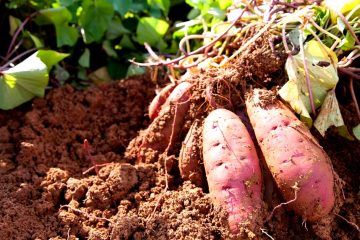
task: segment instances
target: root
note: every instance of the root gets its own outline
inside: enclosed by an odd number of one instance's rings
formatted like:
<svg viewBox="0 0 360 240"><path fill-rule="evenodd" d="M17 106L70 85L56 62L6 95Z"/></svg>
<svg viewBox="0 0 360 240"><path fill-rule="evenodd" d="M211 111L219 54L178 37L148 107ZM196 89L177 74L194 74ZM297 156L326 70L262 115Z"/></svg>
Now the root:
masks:
<svg viewBox="0 0 360 240"><path fill-rule="evenodd" d="M296 184L292 187L294 190L294 199L292 199L286 202L282 203L281 203L273 208L272 212L271 213L265 221L265 223L267 222L273 217L275 210L281 207L289 204L296 201L297 199L297 194L300 189L301 188L299 188L297 183L294 183Z"/></svg>
<svg viewBox="0 0 360 240"><path fill-rule="evenodd" d="M275 20L275 18L272 18L260 31L244 44L234 53L230 57L225 60L227 61L222 61L220 64L220 66L223 66L231 60L235 58L237 56L252 44L263 34L264 34L273 23Z"/></svg>
<svg viewBox="0 0 360 240"><path fill-rule="evenodd" d="M95 171L98 176L98 173L102 167L106 166L112 163L104 163L102 164L96 164L93 166L84 171L82 174L85 175L92 171L92 170L96 170Z"/></svg>
<svg viewBox="0 0 360 240"><path fill-rule="evenodd" d="M206 99L210 106L214 108L225 107L222 105L217 103L214 96L220 98L229 104L230 107L233 108L233 105L231 101L231 97L230 95L231 91L231 87L230 87L228 82L224 80L221 80L217 81L213 81L206 87L205 92ZM216 93L218 94L213 94L214 85L217 84L216 87L219 93L219 90L221 87L220 83L223 82L227 88L228 96L226 97L222 96L222 94Z"/></svg>
<svg viewBox="0 0 360 240"><path fill-rule="evenodd" d="M80 210L81 209L74 208L69 205L62 205L60 208L60 210L64 208L66 208L72 210L72 211L84 216L89 219L93 219L92 218L99 221L103 221L107 222L111 224L113 224L115 223L111 220L106 218L100 217L99 217L92 215Z"/></svg>
<svg viewBox="0 0 360 240"><path fill-rule="evenodd" d="M271 240L275 240L274 239L269 233L267 233L266 229L260 228L261 232L271 239Z"/></svg>
<svg viewBox="0 0 360 240"><path fill-rule="evenodd" d="M306 219L304 219L302 223L302 225L306 230L307 231L308 231Z"/></svg>
<svg viewBox="0 0 360 240"><path fill-rule="evenodd" d="M243 8L237 19L233 21L230 25L224 32L207 44L185 55L183 55L175 59L167 61L163 61L159 57L155 57L160 59L160 60L156 62L144 63L140 63L133 60L130 60L130 62L136 65L144 67L155 66L166 66L179 63L182 60L190 56L204 52L207 49L213 46L229 32L235 25L239 19L241 19L242 16L249 8L248 4L245 8ZM150 46L149 46L148 50L149 50L153 53L154 53L152 50ZM251 3L255 1L251 0Z"/></svg>
<svg viewBox="0 0 360 240"><path fill-rule="evenodd" d="M70 240L70 233L71 229L70 226L67 232L67 240Z"/></svg>
<svg viewBox="0 0 360 240"><path fill-rule="evenodd" d="M83 172L84 175L88 173L93 170L95 170L96 175L98 175L100 168L104 166L109 164L110 163L101 164L97 164L92 155L91 154L91 146L87 139L85 139L83 144L83 148L85 153L85 157L87 161L91 162L91 163L93 166Z"/></svg>
<svg viewBox="0 0 360 240"><path fill-rule="evenodd" d="M344 217L340 215L335 213L335 215L343 220L353 227L359 232L360 232L360 227L356 224L348 220Z"/></svg>

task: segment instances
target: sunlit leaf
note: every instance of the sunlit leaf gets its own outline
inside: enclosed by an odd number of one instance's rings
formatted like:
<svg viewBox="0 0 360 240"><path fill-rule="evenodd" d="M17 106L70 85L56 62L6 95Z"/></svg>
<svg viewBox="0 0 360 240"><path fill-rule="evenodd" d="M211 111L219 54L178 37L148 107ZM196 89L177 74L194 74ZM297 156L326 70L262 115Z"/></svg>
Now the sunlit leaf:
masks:
<svg viewBox="0 0 360 240"><path fill-rule="evenodd" d="M39 57L43 63L45 63L49 72L53 66L65 58L69 56L69 54L65 53L61 53L56 51L50 50L39 50L37 53L37 57Z"/></svg>
<svg viewBox="0 0 360 240"><path fill-rule="evenodd" d="M142 18L141 18L137 27L137 32L136 30L137 36L137 40L140 44L144 44L146 42L152 46L161 49L167 46L166 45L166 44L162 38L164 34L168 31L169 25L166 21L159 19L151 17L144 17Z"/></svg>
<svg viewBox="0 0 360 240"><path fill-rule="evenodd" d="M334 88L338 82L337 67L337 57L333 51L314 40L311 40L304 45L304 52L312 89L313 97L316 108L322 105L326 95L329 90ZM296 55L288 58L285 66L289 79L289 81L280 89L279 93L282 98L289 103L296 112L304 117L310 118L311 109L308 90L306 80L302 55L300 53Z"/></svg>
<svg viewBox="0 0 360 240"><path fill-rule="evenodd" d="M82 11L79 20L79 24L83 30L83 36L85 43L90 43L95 41L99 41L103 36L110 24L114 14L114 10L113 5L109 2L105 0L84 0L82 7Z"/></svg>
<svg viewBox="0 0 360 240"><path fill-rule="evenodd" d="M2 72L0 79L0 108L6 110L14 108L28 101L34 97L44 97L45 89L48 83L48 73L53 65L68 55L63 54L61 55L54 51L46 50L40 50L35 53L14 67Z"/></svg>
<svg viewBox="0 0 360 240"><path fill-rule="evenodd" d="M347 32L347 33L344 38L343 37L339 45L338 44L338 48L341 48L342 50L347 51L353 49L355 45L355 40L351 34L349 33L351 32Z"/></svg>
<svg viewBox="0 0 360 240"><path fill-rule="evenodd" d="M325 5L334 11L338 11L345 15L360 4L360 0L325 0L324 3ZM335 22L336 22L336 17L337 17L336 13L332 12L331 17L332 21Z"/></svg>
<svg viewBox="0 0 360 240"><path fill-rule="evenodd" d="M148 5L151 6L155 6L163 11L166 16L167 16L168 12L169 12L170 4L170 0L147 0Z"/></svg>
<svg viewBox="0 0 360 240"><path fill-rule="evenodd" d="M325 136L325 133L328 128L332 126L339 127L344 126L344 123L337 99L335 93L335 91L331 90L327 94L323 103L321 107L320 113L318 115L314 123L314 127L319 131L322 136Z"/></svg>
<svg viewBox="0 0 360 240"><path fill-rule="evenodd" d="M354 136L358 139L356 140L360 140L360 124L357 125L357 126L353 128L353 132Z"/></svg>

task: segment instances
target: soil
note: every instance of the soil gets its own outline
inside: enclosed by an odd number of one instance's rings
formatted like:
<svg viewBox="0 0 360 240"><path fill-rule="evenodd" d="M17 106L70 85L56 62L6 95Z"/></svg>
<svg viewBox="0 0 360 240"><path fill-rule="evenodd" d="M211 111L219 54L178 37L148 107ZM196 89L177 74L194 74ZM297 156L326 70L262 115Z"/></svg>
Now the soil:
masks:
<svg viewBox="0 0 360 240"><path fill-rule="evenodd" d="M157 161L135 163L130 151L136 152L134 141L129 145L150 123L147 113L148 104L155 95L155 87L147 77L137 77L79 91L75 90L70 86L51 90L44 99L37 99L12 111L0 111L0 239L224 239L237 238L228 232L225 212L211 204L207 188L197 187L189 181L183 181L178 170L170 171L166 177L162 164L177 165L178 156L157 156ZM360 224L360 146L358 141L345 140L330 130L325 139L315 135L331 158L336 172L345 183L343 190L344 203L336 216L323 228L318 224L304 223L301 218L283 208L277 209L271 219L256 231L256 239L360 239L359 232L353 224ZM350 103L341 107L347 124L353 127L356 123L353 107ZM264 192L264 198L271 198L273 203L267 205L268 213L283 200L276 198L276 190L272 193ZM83 146L84 138L91 144L91 149L88 153ZM264 179L268 179L267 187L272 188L271 178L264 173ZM95 169L100 169L96 175L93 163L101 165Z"/></svg>

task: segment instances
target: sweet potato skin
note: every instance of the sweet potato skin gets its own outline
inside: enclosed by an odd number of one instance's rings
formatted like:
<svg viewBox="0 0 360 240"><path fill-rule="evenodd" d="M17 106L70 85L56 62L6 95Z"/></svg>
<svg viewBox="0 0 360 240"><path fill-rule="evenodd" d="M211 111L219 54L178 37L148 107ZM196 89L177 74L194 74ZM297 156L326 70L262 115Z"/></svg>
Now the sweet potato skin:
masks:
<svg viewBox="0 0 360 240"><path fill-rule="evenodd" d="M203 167L201 151L201 147L199 144L202 136L201 131L202 121L196 119L191 126L183 142L182 147L180 151L179 158L179 164L178 164L180 172L181 177L185 180L190 180L194 184L199 187L204 186L205 182L205 175Z"/></svg>
<svg viewBox="0 0 360 240"><path fill-rule="evenodd" d="M255 89L252 93L248 95L246 102L247 111L257 139L264 156L269 169L286 201L294 200L296 190L296 200L289 205L298 215L302 216L304 220L313 221L317 221L329 213L333 208L335 200L334 187L334 177L330 159L304 124L280 101L274 98L274 95L270 91Z"/></svg>
<svg viewBox="0 0 360 240"><path fill-rule="evenodd" d="M149 118L152 120L154 120L158 115L163 105L167 100L169 96L176 86L177 85L173 83L164 87L154 98L151 103L150 102L148 113L149 111Z"/></svg>
<svg viewBox="0 0 360 240"><path fill-rule="evenodd" d="M257 213L261 206L261 173L258 159L254 145L244 125L237 115L225 109L218 109L211 112L205 120L203 130L203 153L204 163L210 194L214 204L221 206L228 212L228 219L230 230L234 233L238 233L240 226L246 223L252 225L253 221L256 221Z"/></svg>
<svg viewBox="0 0 360 240"><path fill-rule="evenodd" d="M175 140L182 128L186 113L189 109L190 105L191 89L192 85L187 82L182 82L176 87L168 97L167 101L161 109L159 114L150 125L147 129L144 135L143 141L141 147L144 148L150 148L154 150L160 151L164 151L167 147L171 147L171 145Z"/></svg>

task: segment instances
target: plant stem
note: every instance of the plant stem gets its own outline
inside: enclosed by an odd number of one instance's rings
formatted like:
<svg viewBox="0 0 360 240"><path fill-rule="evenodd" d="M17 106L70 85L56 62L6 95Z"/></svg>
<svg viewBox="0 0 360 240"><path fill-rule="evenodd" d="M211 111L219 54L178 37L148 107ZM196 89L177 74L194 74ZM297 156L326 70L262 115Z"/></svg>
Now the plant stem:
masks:
<svg viewBox="0 0 360 240"><path fill-rule="evenodd" d="M28 50L20 54L14 58L8 61L9 62L4 65L0 67L0 72L5 71L6 69L10 64L15 62L22 57L38 49L34 48L31 48L33 49L28 49Z"/></svg>
<svg viewBox="0 0 360 240"><path fill-rule="evenodd" d="M189 56L200 53L201 52L212 46L227 34L227 33L231 28L235 26L236 23L248 9L248 6L246 6L241 12L237 18L237 19L233 21L231 25L221 34L209 43L189 53L187 54L189 55L183 55L175 59L168 61L162 61L151 63L140 63L136 62L133 60L128 60L132 63L136 65L145 67L150 66L155 66L168 65L172 64L177 63L182 60ZM251 3L255 0L253 0L249 3Z"/></svg>
<svg viewBox="0 0 360 240"><path fill-rule="evenodd" d="M359 120L360 122L360 111L359 107L355 93L353 83L353 79L354 78L350 77L350 81L349 83L351 95L355 106L356 112Z"/></svg>
<svg viewBox="0 0 360 240"><path fill-rule="evenodd" d="M343 73L349 76L354 79L360 80L360 74L355 74L357 73L348 68L342 67L338 67L338 70Z"/></svg>
<svg viewBox="0 0 360 240"><path fill-rule="evenodd" d="M313 115L316 116L316 110L315 106L314 101L312 90L311 82L308 70L304 49L303 40L302 34L300 34L300 50L303 62L305 74L307 89L308 89L309 97L310 104Z"/></svg>
<svg viewBox="0 0 360 240"><path fill-rule="evenodd" d="M341 19L344 23L347 29L350 33L354 39L358 46L359 44L360 46L360 42L355 33L352 27L349 23L345 16L340 12L336 10L335 11L336 13Z"/></svg>
<svg viewBox="0 0 360 240"><path fill-rule="evenodd" d="M28 21L38 14L38 12L34 12L23 21L16 31L13 36L7 52L5 58L8 58L9 53L11 52L17 38L20 33L23 29L25 25L26 25Z"/></svg>

